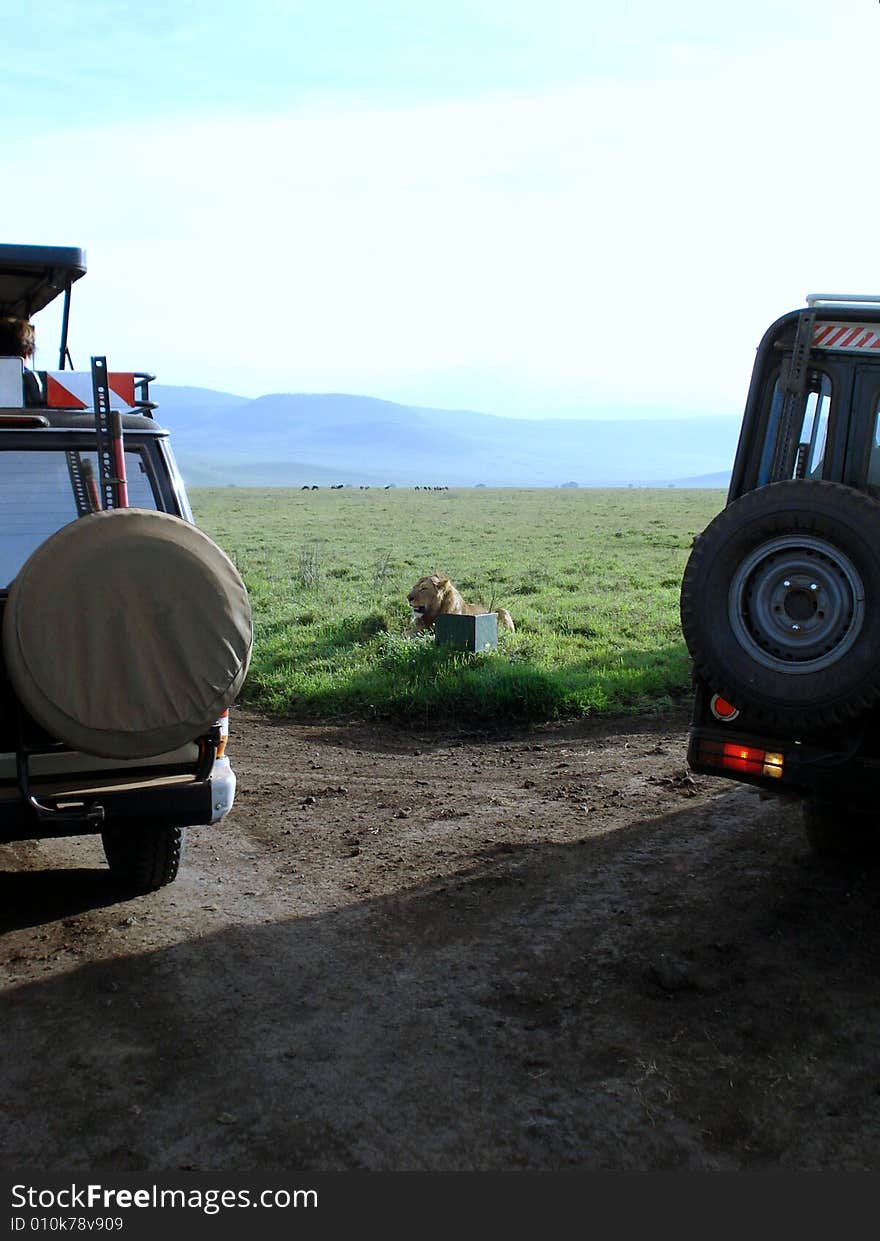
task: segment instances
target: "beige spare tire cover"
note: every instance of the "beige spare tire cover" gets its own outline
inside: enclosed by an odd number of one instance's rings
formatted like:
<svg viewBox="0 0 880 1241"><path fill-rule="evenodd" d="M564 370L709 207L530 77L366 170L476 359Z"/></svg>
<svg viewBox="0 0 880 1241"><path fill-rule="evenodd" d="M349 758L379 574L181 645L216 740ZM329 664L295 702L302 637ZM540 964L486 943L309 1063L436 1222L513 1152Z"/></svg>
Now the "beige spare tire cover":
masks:
<svg viewBox="0 0 880 1241"><path fill-rule="evenodd" d="M133 508L104 511L86 516L60 529L32 554L11 585L3 622L3 645L8 674L23 706L46 731L76 750L104 757L139 758L168 752L202 734L234 700L246 676L252 650L252 617L247 591L234 565L217 545L193 525L169 514Z"/></svg>

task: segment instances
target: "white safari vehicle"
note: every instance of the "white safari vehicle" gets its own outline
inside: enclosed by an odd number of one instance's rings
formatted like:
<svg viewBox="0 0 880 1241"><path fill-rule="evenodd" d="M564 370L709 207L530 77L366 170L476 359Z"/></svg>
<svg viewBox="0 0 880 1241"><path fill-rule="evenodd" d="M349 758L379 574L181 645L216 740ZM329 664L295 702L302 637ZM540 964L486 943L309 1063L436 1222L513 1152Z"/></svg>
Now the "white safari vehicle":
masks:
<svg viewBox="0 0 880 1241"><path fill-rule="evenodd" d="M105 357L94 356L87 371L72 370L68 342L71 287L87 270L79 249L1 245L0 250L0 321L28 321L58 296L64 298L57 371L31 371L20 356L0 356L0 611L2 615L2 667L0 671L0 842L99 833L110 872L128 890L147 891L171 882L177 874L187 826L217 823L232 807L236 781L227 755L228 709L245 681L252 645L251 609L243 582L229 558L195 524L167 432L153 417L148 374L109 372Z"/></svg>

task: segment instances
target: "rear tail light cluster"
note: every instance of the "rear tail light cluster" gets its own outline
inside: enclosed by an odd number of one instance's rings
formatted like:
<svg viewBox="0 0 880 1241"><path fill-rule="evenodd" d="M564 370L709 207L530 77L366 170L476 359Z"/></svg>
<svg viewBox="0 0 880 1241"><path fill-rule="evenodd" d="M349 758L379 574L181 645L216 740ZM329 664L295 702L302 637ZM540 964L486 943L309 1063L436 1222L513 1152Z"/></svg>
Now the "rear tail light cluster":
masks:
<svg viewBox="0 0 880 1241"><path fill-rule="evenodd" d="M227 745L229 732L229 713L227 708L218 720L217 724L220 730L220 741L217 748L216 757L219 758L223 756Z"/></svg>
<svg viewBox="0 0 880 1241"><path fill-rule="evenodd" d="M713 739L703 738L696 742L696 755L699 761L706 765L750 775L779 779L783 776L784 757L782 753L766 750L762 748L731 742L721 742Z"/></svg>

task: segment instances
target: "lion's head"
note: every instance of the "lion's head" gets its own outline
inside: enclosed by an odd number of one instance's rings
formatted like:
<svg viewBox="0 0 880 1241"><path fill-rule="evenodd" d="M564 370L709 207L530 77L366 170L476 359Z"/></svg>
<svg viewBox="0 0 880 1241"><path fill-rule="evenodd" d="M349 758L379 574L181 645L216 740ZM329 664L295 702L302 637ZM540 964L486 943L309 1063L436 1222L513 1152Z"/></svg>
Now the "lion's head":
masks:
<svg viewBox="0 0 880 1241"><path fill-rule="evenodd" d="M450 580L446 577L436 573L418 580L408 594L408 602L416 619L426 626L432 624L442 609L444 597L451 585Z"/></svg>

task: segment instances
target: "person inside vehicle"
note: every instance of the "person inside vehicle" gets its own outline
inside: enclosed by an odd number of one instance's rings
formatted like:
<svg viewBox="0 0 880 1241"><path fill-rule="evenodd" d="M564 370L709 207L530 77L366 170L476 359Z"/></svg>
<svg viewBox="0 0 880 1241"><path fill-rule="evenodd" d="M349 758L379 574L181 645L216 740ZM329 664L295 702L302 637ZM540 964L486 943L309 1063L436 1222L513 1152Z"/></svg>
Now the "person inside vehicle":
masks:
<svg viewBox="0 0 880 1241"><path fill-rule="evenodd" d="M10 316L0 317L0 356L19 357L25 364L33 357L35 349L35 331L33 326L28 320ZM34 371L25 365L23 371L24 394L25 404L29 406L42 405L44 401L40 380Z"/></svg>

